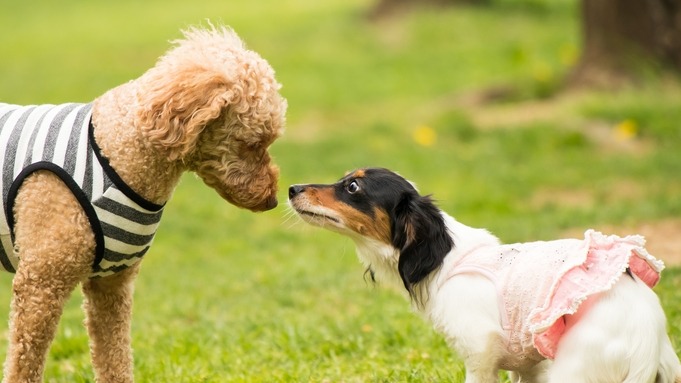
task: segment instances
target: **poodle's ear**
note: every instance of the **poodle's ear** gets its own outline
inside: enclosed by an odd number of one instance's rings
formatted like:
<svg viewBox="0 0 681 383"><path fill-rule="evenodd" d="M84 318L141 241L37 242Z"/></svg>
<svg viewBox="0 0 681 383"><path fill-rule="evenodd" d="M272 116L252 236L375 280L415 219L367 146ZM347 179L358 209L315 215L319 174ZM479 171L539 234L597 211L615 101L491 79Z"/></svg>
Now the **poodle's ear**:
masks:
<svg viewBox="0 0 681 383"><path fill-rule="evenodd" d="M398 270L405 287L413 297L414 293L413 286L442 265L444 258L454 245L453 241L448 232L442 215L429 196L421 196L413 191L403 194L392 215L392 243L394 247L400 250L398 265Z"/></svg>
<svg viewBox="0 0 681 383"><path fill-rule="evenodd" d="M207 124L219 117L225 107L235 98L228 81L223 74L203 68L196 67L188 68L182 66L175 68L166 68L163 74L149 73L152 78L147 87L140 92L139 97L140 108L137 119L140 128L145 136L154 147L166 153L169 160L182 159L194 149L197 139Z"/></svg>

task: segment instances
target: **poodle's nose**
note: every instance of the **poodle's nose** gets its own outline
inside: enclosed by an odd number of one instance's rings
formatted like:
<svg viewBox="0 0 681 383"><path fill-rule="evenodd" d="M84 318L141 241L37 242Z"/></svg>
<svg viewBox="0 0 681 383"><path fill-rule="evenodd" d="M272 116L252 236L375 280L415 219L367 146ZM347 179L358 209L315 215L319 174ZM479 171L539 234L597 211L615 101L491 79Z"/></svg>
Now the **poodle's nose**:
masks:
<svg viewBox="0 0 681 383"><path fill-rule="evenodd" d="M256 212L262 212L267 211L273 209L278 206L278 201L275 195L272 196L268 198L258 205L247 207L250 210Z"/></svg>
<svg viewBox="0 0 681 383"><path fill-rule="evenodd" d="M305 186L303 185L292 185L289 189L288 193L289 199L291 199L295 197L297 195L301 193L305 190Z"/></svg>
<svg viewBox="0 0 681 383"><path fill-rule="evenodd" d="M265 208L266 210L270 210L276 208L278 204L278 201L276 195L271 196L266 202Z"/></svg>

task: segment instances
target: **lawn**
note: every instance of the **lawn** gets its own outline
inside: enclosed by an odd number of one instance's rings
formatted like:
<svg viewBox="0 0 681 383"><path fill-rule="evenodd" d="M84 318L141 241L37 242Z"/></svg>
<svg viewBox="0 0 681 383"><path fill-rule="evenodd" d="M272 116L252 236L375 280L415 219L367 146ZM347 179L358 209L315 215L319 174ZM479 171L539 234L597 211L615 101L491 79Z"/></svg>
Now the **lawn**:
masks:
<svg viewBox="0 0 681 383"><path fill-rule="evenodd" d="M624 228L678 218L681 214L681 107L681 84L677 78L651 78L631 89L555 93L580 53L578 2L571 0L496 0L491 7L426 8L371 22L365 16L372 0L201 1L188 3L171 0L100 2L40 0L5 4L0 15L0 102L49 103L91 100L108 89L142 74L169 46L168 41L180 37L180 29L210 20L230 25L275 68L289 106L287 133L270 148L281 169L280 202L291 183L332 182L354 167L387 166L416 182L423 193L432 193L441 207L466 224L488 228L506 242L548 239L592 227ZM402 293L366 281L351 242L343 237L307 226L291 216L284 203L271 212L252 214L227 204L192 175L186 175L167 207L154 246L145 258L136 286L133 338L136 380L149 382L463 382L463 366L441 338L411 310ZM47 362L47 382L93 382L80 304L83 298L77 291L68 304ZM674 343L681 349L681 270L669 266L656 289L667 311ZM11 274L0 274L0 318L6 318L11 294ZM0 359L5 359L6 335L0 338Z"/></svg>

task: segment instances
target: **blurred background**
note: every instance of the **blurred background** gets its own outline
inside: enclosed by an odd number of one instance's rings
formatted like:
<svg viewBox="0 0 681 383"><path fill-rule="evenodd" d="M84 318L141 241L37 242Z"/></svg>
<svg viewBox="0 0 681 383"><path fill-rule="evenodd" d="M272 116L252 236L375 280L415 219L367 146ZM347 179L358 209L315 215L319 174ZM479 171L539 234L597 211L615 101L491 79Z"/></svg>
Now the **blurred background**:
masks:
<svg viewBox="0 0 681 383"><path fill-rule="evenodd" d="M416 183L423 194L432 194L444 210L468 225L488 228L506 242L538 240L581 235L588 227L622 235L638 232L647 236L651 252L669 265L657 290L669 314L672 337L679 344L679 272L675 266L681 258L681 84L681 4L675 1L597 0L392 0L132 1L38 0L27 2L0 0L0 102L23 104L89 102L112 87L140 76L181 36L181 29L210 22L228 25L272 65L289 104L286 134L270 148L281 169L279 208L256 215L227 204L193 175L186 175L168 205L153 247L145 258L137 285L133 334L138 382L412 382L463 381L463 367L441 338L410 310L402 294L365 281L351 240L305 225L288 212L285 192L291 183L330 183L357 167L380 166L395 170ZM48 360L47 382L93 382L78 292L70 301ZM0 273L0 317L7 317L12 275ZM0 357L4 359L7 337L0 337Z"/></svg>

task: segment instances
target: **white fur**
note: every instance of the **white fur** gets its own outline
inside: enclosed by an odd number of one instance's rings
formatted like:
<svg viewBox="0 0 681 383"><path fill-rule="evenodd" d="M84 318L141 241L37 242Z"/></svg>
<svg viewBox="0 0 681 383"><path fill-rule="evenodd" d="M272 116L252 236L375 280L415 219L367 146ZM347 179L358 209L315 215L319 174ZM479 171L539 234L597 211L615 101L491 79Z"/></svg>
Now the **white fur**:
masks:
<svg viewBox="0 0 681 383"><path fill-rule="evenodd" d="M422 305L414 305L446 338L463 359L466 367L466 383L485 383L498 382L499 369L513 370L512 382L587 383L666 383L681 382L679 360L666 333L666 320L657 296L643 282L624 277L610 290L584 303L593 306L582 316L577 315L560 341L554 361L532 360L520 360L505 348L505 333L501 326L497 291L491 280L476 274L462 274L446 279L444 275L449 266L460 257L480 246L499 244L498 239L485 230L469 227L442 213L455 244L454 249L445 257L443 267L436 271L417 286L420 296L427 298ZM402 285L397 268L399 251L386 244L354 235L358 255L364 264L371 267L379 280Z"/></svg>

